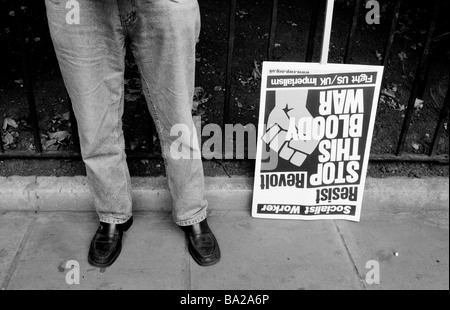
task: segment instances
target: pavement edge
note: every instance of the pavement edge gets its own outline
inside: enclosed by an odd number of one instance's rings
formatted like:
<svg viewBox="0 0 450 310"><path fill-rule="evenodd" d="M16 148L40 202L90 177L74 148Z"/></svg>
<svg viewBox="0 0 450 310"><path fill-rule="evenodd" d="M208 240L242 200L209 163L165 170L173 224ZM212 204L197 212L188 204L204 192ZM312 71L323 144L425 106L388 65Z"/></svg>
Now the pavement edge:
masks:
<svg viewBox="0 0 450 310"><path fill-rule="evenodd" d="M24 176L12 176L10 177L0 177L0 211L94 211L88 183L85 176L64 177ZM449 210L449 178L439 177L416 179L392 177L380 179L367 177L364 194L363 210L376 211L388 210L397 212L408 211L433 210ZM253 178L236 176L231 178L221 177L205 177L205 195L209 202L209 210L232 211L250 211L253 192ZM133 193L133 208L137 211L170 211L171 201L170 195L165 177L132 177Z"/></svg>

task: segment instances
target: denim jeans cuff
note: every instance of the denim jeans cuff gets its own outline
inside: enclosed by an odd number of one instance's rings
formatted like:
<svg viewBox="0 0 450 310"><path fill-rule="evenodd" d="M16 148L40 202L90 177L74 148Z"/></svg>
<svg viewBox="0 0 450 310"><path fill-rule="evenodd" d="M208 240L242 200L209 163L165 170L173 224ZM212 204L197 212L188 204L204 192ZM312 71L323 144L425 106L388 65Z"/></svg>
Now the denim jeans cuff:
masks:
<svg viewBox="0 0 450 310"><path fill-rule="evenodd" d="M100 220L100 222L103 222L109 224L121 224L125 223L130 219L132 215L131 215L126 218L127 219L122 219L112 218L105 216L99 216Z"/></svg>
<svg viewBox="0 0 450 310"><path fill-rule="evenodd" d="M188 220L180 221L176 221L175 223L180 226L188 226L196 224L202 221L207 218L207 214L206 210L199 215L192 219Z"/></svg>

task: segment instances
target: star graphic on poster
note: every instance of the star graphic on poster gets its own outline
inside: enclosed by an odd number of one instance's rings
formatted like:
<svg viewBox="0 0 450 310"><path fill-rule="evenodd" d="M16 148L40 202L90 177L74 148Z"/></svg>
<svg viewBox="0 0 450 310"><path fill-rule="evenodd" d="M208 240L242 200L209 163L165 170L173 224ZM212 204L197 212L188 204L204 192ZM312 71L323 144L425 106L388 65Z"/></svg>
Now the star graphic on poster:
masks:
<svg viewBox="0 0 450 310"><path fill-rule="evenodd" d="M286 106L283 110L289 119L289 114L288 113L292 110L294 109L292 108L290 109L288 105L287 103Z"/></svg>

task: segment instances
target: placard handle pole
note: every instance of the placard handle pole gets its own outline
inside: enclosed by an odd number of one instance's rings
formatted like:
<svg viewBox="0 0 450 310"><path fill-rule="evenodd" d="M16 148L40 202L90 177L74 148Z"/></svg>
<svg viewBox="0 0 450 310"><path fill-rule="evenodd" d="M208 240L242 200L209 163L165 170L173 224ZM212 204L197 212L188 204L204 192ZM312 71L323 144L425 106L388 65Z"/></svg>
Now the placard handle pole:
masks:
<svg viewBox="0 0 450 310"><path fill-rule="evenodd" d="M329 50L331 35L332 24L333 18L334 4L334 0L327 0L326 14L324 32L323 40L322 45L322 50L320 64L327 64L328 62Z"/></svg>

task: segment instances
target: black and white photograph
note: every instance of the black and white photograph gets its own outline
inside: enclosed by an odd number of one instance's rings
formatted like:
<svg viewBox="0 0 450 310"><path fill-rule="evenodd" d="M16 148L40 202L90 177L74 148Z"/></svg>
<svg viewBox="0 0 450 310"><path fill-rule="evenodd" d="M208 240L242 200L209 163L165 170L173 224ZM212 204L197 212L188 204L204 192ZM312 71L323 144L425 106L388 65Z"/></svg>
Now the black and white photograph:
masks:
<svg viewBox="0 0 450 310"><path fill-rule="evenodd" d="M168 306L228 307L240 305L261 307L297 303L306 291L390 291L449 290L449 178L450 0L0 0L0 291L62 291L149 291L153 303L163 302Z"/></svg>

